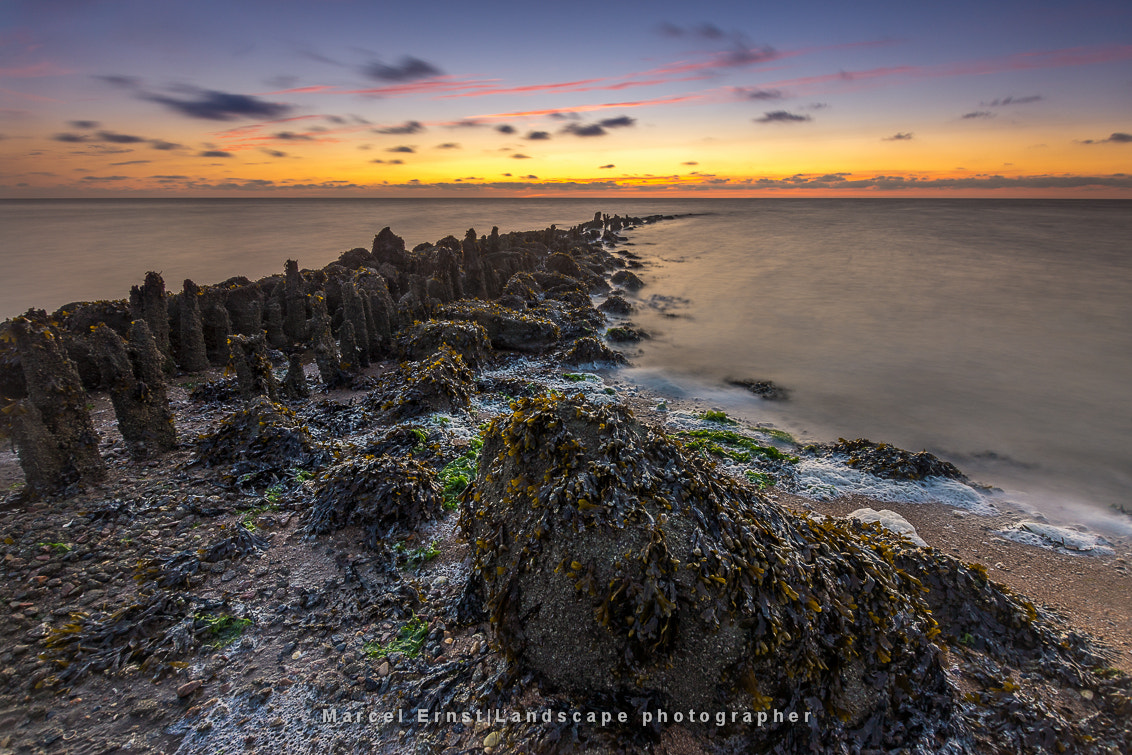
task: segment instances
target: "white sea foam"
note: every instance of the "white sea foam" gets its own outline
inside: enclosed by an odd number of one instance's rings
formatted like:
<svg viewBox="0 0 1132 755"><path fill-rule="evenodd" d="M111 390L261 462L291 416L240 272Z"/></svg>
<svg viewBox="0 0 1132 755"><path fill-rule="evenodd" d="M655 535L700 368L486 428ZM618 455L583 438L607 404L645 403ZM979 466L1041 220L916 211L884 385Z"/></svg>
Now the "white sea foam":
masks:
<svg viewBox="0 0 1132 755"><path fill-rule="evenodd" d="M792 492L819 500L828 500L850 494L861 494L880 501L893 502L922 503L937 502L985 515L997 513L987 494L959 481L938 477L931 477L921 481L885 479L856 469L834 459L806 457L797 464L797 477Z"/></svg>

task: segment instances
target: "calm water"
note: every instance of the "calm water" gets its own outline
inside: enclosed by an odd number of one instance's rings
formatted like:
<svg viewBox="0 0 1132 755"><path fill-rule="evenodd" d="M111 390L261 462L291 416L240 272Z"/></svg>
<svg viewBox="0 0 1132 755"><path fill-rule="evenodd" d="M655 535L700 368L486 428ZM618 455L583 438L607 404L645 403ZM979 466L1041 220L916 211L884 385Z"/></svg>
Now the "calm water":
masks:
<svg viewBox="0 0 1132 755"><path fill-rule="evenodd" d="M253 278L280 271L284 258L297 258L303 267L321 267L347 249L366 245L387 224L411 246L475 228L481 233L577 224L599 209L611 213L705 213L634 231L632 248L646 264L636 322L656 336L643 344L629 377L673 393L706 394L721 407L816 438L865 437L943 454L983 481L1026 492L1028 504L1051 511L1082 504L1095 514L1111 503L1132 504L1132 400L1132 202L1110 201L861 200L270 200L68 200L0 202L4 275L0 280L0 316L12 316L31 306L53 309L72 300L124 297L149 269L160 270L172 289L188 276L202 284L241 274ZM769 378L792 390L792 401L777 406L721 386L726 377Z"/></svg>

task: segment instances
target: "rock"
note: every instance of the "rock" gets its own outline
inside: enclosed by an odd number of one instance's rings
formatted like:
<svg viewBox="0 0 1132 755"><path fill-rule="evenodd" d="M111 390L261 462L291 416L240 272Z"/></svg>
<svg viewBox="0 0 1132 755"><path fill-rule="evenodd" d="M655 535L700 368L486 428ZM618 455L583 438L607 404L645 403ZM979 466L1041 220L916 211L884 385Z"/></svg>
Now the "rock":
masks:
<svg viewBox="0 0 1132 755"><path fill-rule="evenodd" d="M383 536L394 526L404 531L414 531L423 521L436 517L443 509L443 500L438 483L428 469L413 459L402 460L392 456L385 456L355 458L337 465L328 470L320 480L314 502L306 519L307 531L313 535L326 534L346 526L357 525L366 528L371 547L381 547Z"/></svg>
<svg viewBox="0 0 1132 755"><path fill-rule="evenodd" d="M387 419L400 420L426 413L465 411L469 408L474 386L473 374L457 351L446 345L441 345L429 358L414 362L403 363L381 375L379 384L365 400L366 407L384 413Z"/></svg>
<svg viewBox="0 0 1132 755"><path fill-rule="evenodd" d="M134 319L141 319L145 320L163 357L171 363L170 331L169 313L164 281L159 273L151 271L146 273L144 284L140 287L132 286L130 293L130 303Z"/></svg>
<svg viewBox="0 0 1132 755"><path fill-rule="evenodd" d="M285 264L284 305L284 317L283 328L285 336L293 343L303 343L307 337L307 326L308 310L306 298L303 288L303 279L299 271L297 260L287 260Z"/></svg>
<svg viewBox="0 0 1132 755"><path fill-rule="evenodd" d="M500 733L493 731L486 736L483 741L483 748L493 748L499 745L501 738Z"/></svg>
<svg viewBox="0 0 1132 755"><path fill-rule="evenodd" d="M19 413L22 429L15 439L23 438L26 444L23 450L17 449L30 489L37 494L60 489L76 480L99 481L106 477L106 469L98 450L98 438L91 421L88 405L89 400L73 364L62 348L57 332L44 322L45 315L30 313L35 319L23 315L8 322L9 331L14 338L27 385L28 402ZM36 412L28 411L28 405L34 406ZM55 477L44 477L51 470Z"/></svg>
<svg viewBox="0 0 1132 755"><path fill-rule="evenodd" d="M746 378L737 379L731 378L725 381L727 384L743 388L756 395L767 400L788 400L789 394L787 390L768 380L761 380Z"/></svg>
<svg viewBox="0 0 1132 755"><path fill-rule="evenodd" d="M263 395L274 401L278 398L278 382L275 377L267 354L264 334L246 336L233 334L228 338L229 350L229 368L236 376L238 389L241 395L246 397Z"/></svg>
<svg viewBox="0 0 1132 755"><path fill-rule="evenodd" d="M437 314L444 319L476 322L485 329L493 348L529 352L540 352L550 347L560 338L560 330L553 322L541 317L508 310L490 302L463 300L443 307Z"/></svg>
<svg viewBox="0 0 1132 755"><path fill-rule="evenodd" d="M606 337L611 341L617 343L635 343L650 337L648 333L640 329L629 325L609 328L606 332Z"/></svg>
<svg viewBox="0 0 1132 755"><path fill-rule="evenodd" d="M486 431L477 477L465 495L459 524L474 547L473 572L484 584L485 603L499 648L523 671L535 673L551 687L584 701L608 695L653 695L674 709L728 706L810 710L818 719L817 726L760 730L752 736L794 751L837 740L867 719L878 723L891 746L901 740L907 721L948 715L951 694L937 648L929 641L934 624L913 582L895 569L873 542L834 522L817 523L799 518L684 452L664 435L639 423L628 409L551 396L517 401L513 415L495 420ZM916 695L905 695L902 680L916 679Z"/></svg>
<svg viewBox="0 0 1132 755"><path fill-rule="evenodd" d="M631 313L633 308L631 304L618 294L611 294L602 302L598 305L598 309L609 314L622 315L627 315Z"/></svg>
<svg viewBox="0 0 1132 755"><path fill-rule="evenodd" d="M923 547L928 545L918 534L914 526L898 513L885 509L878 511L871 508L860 508L847 515L848 519L854 519L864 522L869 522L878 524L885 529L904 536L917 545Z"/></svg>
<svg viewBox="0 0 1132 755"><path fill-rule="evenodd" d="M627 362L626 358L621 354L611 349L594 337L584 337L576 340L563 357L562 361L568 364L576 365L600 363L623 364Z"/></svg>
<svg viewBox="0 0 1132 755"><path fill-rule="evenodd" d="M281 477L287 470L298 467L308 469L322 465L328 455L313 439L309 431L299 420L293 411L261 395L253 399L243 408L227 416L213 433L202 436L197 443L197 455L194 463L207 466L232 465L232 475L237 477L243 474L276 476Z"/></svg>
<svg viewBox="0 0 1132 755"><path fill-rule="evenodd" d="M330 318L326 310L325 297L320 293L311 296L311 307L313 314L307 328L320 375L326 388L334 388L349 382L349 377L341 368L342 357L338 346L333 337Z"/></svg>
<svg viewBox="0 0 1132 755"><path fill-rule="evenodd" d="M625 270L620 270L611 276L611 280L614 284L631 291L637 291L645 285L641 279L632 272Z"/></svg>
<svg viewBox="0 0 1132 755"><path fill-rule="evenodd" d="M967 477L953 465L925 451L912 453L885 443L876 443L863 439L848 441L840 438L837 443L808 447L808 450L849 456L847 465L883 478L918 480L931 476L967 481Z"/></svg>
<svg viewBox="0 0 1132 755"><path fill-rule="evenodd" d="M372 254L375 261L379 264L387 263L395 267L401 267L407 262L404 240L392 233L389 227L385 227L375 236L372 247Z"/></svg>
<svg viewBox="0 0 1132 755"><path fill-rule="evenodd" d="M310 392L302 363L301 355L293 354L289 360L289 368L284 380L282 388L285 395L292 399L298 400L309 398Z"/></svg>
<svg viewBox="0 0 1132 755"><path fill-rule="evenodd" d="M177 445L173 413L170 409L162 366L162 358L144 320L136 320L131 326L129 347L118 334L105 325L97 326L92 332L104 383L109 391L120 431L135 458L146 458L170 451Z"/></svg>
<svg viewBox="0 0 1132 755"><path fill-rule="evenodd" d="M197 679L185 683L177 687L176 693L179 698L184 698L191 695L200 689L203 685L203 680Z"/></svg>
<svg viewBox="0 0 1132 755"><path fill-rule="evenodd" d="M432 320L424 323L418 323L399 332L395 340L395 350L400 357L412 360L418 360L429 356L437 352L441 346L447 346L460 355L464 362L473 370L477 369L484 363L491 351L491 343L485 329L477 323L464 321Z"/></svg>
<svg viewBox="0 0 1132 755"><path fill-rule="evenodd" d="M177 361L180 367L187 372L197 372L207 370L210 365L208 358L201 310L202 290L192 280L186 279L183 283L183 291L179 301L179 343Z"/></svg>

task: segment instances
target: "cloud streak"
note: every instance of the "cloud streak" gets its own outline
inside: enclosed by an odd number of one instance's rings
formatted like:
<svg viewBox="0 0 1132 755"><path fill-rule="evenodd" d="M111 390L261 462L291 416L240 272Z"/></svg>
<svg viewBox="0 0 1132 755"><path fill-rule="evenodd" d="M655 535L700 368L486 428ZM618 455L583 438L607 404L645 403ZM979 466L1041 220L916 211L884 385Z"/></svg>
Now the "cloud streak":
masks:
<svg viewBox="0 0 1132 755"><path fill-rule="evenodd" d="M225 121L241 118L277 118L287 114L293 109L290 105L268 102L249 95L234 94L213 90L193 90L195 97L183 99L148 93L140 95L141 99L161 104L179 114L198 119Z"/></svg>

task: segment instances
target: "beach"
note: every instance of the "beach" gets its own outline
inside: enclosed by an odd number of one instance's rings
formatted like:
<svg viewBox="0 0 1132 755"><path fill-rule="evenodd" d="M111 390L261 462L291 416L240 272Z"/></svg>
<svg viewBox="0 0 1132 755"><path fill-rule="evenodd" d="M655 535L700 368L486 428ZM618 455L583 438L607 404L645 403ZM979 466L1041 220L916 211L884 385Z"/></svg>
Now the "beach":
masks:
<svg viewBox="0 0 1132 755"><path fill-rule="evenodd" d="M1102 753L1127 745L1127 674L1132 672L1132 541L1124 535L1061 527L1086 538L1032 545L1044 516L1009 505L967 476L931 479L876 467L869 473L832 444L810 443L764 420L775 406L765 385L728 389L728 401L661 390L617 364L638 354L635 312L646 310L657 285L633 244L680 218L599 216L566 229L451 238L411 252L389 229L324 268L183 290L175 300L149 276L126 304L96 308L120 320L168 299L177 315L165 353L183 363L198 328L203 369L173 368L162 382L178 442L159 452L154 448L164 415L146 414L140 436L121 423L126 399L145 404L157 383L121 396L109 380L78 402L94 433L103 476L76 470L68 485L31 491L22 471L31 436L14 433L22 449L0 452L0 482L9 493L3 507L4 642L0 656L0 747L9 751L212 752L263 749L318 753L334 746L383 752L548 751L572 743L584 751L725 752L763 741L759 730L681 722L646 731L569 718L575 713L634 712L625 699L561 691L524 665L538 655L485 611L507 611L507 602L471 597L471 586L512 549L492 550L468 530L495 515L491 474L479 448L507 448L535 419L589 413L674 456L677 472L737 494L736 510L764 511L782 522L781 549L823 549L830 531L868 552L862 562L955 574L959 604L977 618L954 637L941 610L942 639L908 651L932 669L945 715L896 695L887 705L921 724L919 751L1037 751L1046 736ZM827 715L813 731L775 729L780 741L844 743L882 736ZM839 519L866 507L904 516L929 549L879 528ZM84 309L21 325L23 339L86 323ZM910 585L895 577L889 596L909 614L926 611ZM942 470L943 460L887 447L870 452ZM829 487L833 471L884 494L880 499ZM220 302L230 322L223 354L208 330ZM899 492L948 490L948 502L898 500ZM534 558L504 576L558 572ZM646 693L660 705L680 684L666 680ZM124 321L135 355L151 342ZM629 305L629 315L603 314L614 295ZM765 708L800 711L786 693ZM838 699L817 670L813 688ZM90 363L107 364L94 345Z"/></svg>

